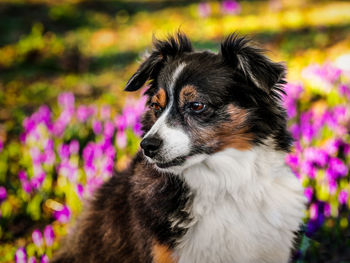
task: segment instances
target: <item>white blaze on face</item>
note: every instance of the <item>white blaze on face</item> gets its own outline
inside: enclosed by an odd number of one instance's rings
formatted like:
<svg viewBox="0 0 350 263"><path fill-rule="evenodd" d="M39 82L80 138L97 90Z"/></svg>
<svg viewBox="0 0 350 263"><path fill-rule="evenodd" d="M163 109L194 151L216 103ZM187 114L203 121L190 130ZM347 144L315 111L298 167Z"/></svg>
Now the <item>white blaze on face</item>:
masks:
<svg viewBox="0 0 350 263"><path fill-rule="evenodd" d="M171 109L174 103L173 91L176 81L181 73L186 64L181 63L174 72L172 76L171 83L169 89L170 94L168 94L169 100L165 111L155 123L150 130L145 136L144 138L150 137L156 134L162 139L163 143L160 150L160 155L164 162L169 162L175 159L175 158L188 155L190 151L191 144L189 136L187 135L181 127L170 127L167 123L168 116Z"/></svg>

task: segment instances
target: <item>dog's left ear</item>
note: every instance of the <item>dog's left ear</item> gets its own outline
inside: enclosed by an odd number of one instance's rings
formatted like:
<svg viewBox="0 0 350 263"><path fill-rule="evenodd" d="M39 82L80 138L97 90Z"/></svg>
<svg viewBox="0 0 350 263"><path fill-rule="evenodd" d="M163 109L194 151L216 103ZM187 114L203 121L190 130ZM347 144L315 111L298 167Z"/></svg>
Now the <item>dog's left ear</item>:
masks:
<svg viewBox="0 0 350 263"><path fill-rule="evenodd" d="M151 53L144 61L130 79L127 83L124 90L127 91L135 91L139 89L144 85L147 80L153 80L155 79L166 62L184 53L193 51L192 45L190 41L185 34L179 31L174 36L170 36L165 40L159 40L155 38L153 40L153 49Z"/></svg>
<svg viewBox="0 0 350 263"><path fill-rule="evenodd" d="M230 34L221 44L221 48L220 53L226 63L243 74L248 81L268 94L279 84L284 84L285 68L282 64L273 62L262 54L262 50L249 45L249 40L243 37L240 37L235 34Z"/></svg>

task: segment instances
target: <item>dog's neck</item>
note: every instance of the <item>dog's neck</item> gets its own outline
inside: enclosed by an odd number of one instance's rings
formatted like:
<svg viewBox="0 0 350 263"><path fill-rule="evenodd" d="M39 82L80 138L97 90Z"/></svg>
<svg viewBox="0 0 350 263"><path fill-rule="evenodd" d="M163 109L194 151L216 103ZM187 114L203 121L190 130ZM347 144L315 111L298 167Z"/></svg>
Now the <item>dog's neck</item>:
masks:
<svg viewBox="0 0 350 263"><path fill-rule="evenodd" d="M194 197L191 209L193 220L186 234L179 243L175 254L180 263L187 262L199 262L203 263L210 262L276 262L280 263L287 262L293 238L293 232L298 229L303 213L303 206L304 200L301 186L297 179L291 172L284 162L285 153L276 151L264 146L259 146L246 151L241 151L230 148L215 154L198 163L184 170L182 175L189 187L193 191Z"/></svg>

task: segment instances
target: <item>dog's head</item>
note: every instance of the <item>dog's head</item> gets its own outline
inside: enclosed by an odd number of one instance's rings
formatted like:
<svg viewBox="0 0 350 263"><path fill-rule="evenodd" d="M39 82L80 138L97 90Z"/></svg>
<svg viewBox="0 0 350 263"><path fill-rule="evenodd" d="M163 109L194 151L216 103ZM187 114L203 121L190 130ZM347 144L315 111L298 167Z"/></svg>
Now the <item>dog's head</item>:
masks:
<svg viewBox="0 0 350 263"><path fill-rule="evenodd" d="M182 33L177 33L176 37L169 37L166 41L154 40L152 52L127 83L125 91L137 91L149 80L149 88L146 92L149 98L147 103L149 107L143 118L143 126L144 134L141 147L149 162L154 163L157 168L174 172L178 172L189 166L202 160L207 156L230 147L243 151L251 149L255 145L262 144L268 141L277 150L288 151L291 143L291 138L286 129L286 114L280 103L281 88L284 83L285 70L283 65L271 61L262 54L261 50L251 45L248 40L233 34L226 38L221 44L221 48L218 54L205 51L198 52L193 50L190 40Z"/></svg>

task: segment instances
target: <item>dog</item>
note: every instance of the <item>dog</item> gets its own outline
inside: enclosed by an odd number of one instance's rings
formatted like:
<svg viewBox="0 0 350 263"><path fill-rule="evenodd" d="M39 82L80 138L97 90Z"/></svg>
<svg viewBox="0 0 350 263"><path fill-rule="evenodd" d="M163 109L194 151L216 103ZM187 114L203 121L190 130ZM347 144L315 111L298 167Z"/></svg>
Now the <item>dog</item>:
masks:
<svg viewBox="0 0 350 263"><path fill-rule="evenodd" d="M292 145L292 139L287 129L286 112L281 103L286 67L269 59L251 41L236 34L229 35L222 43L218 53L194 50L190 41L184 33L179 32L163 40L154 39L152 51L126 85L125 91L137 91L147 83L148 109L143 116L142 122L144 135L140 144L141 148L127 171L115 175L100 187L76 224L72 232L63 243L52 262L187 263L284 263L289 261L295 235L301 225L305 207L305 199L301 185L284 160Z"/></svg>

